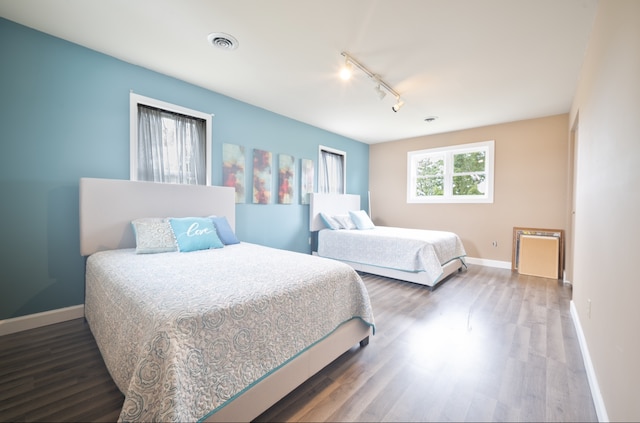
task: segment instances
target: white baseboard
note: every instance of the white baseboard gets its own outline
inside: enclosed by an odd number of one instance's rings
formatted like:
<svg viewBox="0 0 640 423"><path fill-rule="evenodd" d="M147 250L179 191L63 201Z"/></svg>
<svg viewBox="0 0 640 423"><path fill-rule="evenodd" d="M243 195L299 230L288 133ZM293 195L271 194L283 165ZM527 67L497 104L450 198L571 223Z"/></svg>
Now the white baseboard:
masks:
<svg viewBox="0 0 640 423"><path fill-rule="evenodd" d="M84 304L72 306L59 309L2 320L0 320L0 336L22 331L36 328L74 319L84 317Z"/></svg>
<svg viewBox="0 0 640 423"><path fill-rule="evenodd" d="M577 333L580 349L582 353L584 363L595 408L599 422L609 422L609 420L605 405L599 387L593 364L591 360L586 340L573 299L570 303L570 311L575 328Z"/></svg>
<svg viewBox="0 0 640 423"><path fill-rule="evenodd" d="M563 272L563 277L562 279L564 284L572 285L572 283L571 281L567 279L567 274L566 270L564 271Z"/></svg>
<svg viewBox="0 0 640 423"><path fill-rule="evenodd" d="M511 262L494 260L485 259L470 257L465 257L465 261L470 264L485 266L490 267L506 269L511 269Z"/></svg>

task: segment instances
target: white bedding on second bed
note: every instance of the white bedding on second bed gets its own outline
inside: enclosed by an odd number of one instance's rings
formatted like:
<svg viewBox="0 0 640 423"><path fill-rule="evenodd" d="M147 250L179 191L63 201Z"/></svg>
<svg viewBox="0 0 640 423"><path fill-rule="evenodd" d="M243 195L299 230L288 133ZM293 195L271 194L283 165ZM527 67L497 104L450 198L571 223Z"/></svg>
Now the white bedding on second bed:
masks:
<svg viewBox="0 0 640 423"><path fill-rule="evenodd" d="M372 265L385 268L409 272L425 272L431 281L436 281L443 273L442 266L455 259L463 259L466 255L465 249L458 235L452 232L377 226L373 229L359 230L336 230L324 229L319 231L317 254L322 257L348 262Z"/></svg>
<svg viewBox="0 0 640 423"><path fill-rule="evenodd" d="M127 421L192 421L205 418L243 391L328 335L345 322L357 318L373 326L372 310L363 282L354 270L345 264L312 256L244 243L217 249L185 253L137 254L131 249L105 251L92 254L87 261L85 314L112 377L126 397L120 419Z"/></svg>

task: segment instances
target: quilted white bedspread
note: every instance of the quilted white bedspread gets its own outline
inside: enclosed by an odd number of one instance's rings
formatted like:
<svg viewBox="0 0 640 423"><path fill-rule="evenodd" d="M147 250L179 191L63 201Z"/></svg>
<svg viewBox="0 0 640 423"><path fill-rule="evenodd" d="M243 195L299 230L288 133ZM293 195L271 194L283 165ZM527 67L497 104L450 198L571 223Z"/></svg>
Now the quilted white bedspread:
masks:
<svg viewBox="0 0 640 423"><path fill-rule="evenodd" d="M355 271L345 264L304 254L243 243L218 249L184 253L136 254L134 249L98 252L87 259L85 314L107 366L116 384L126 397L120 417L121 421L194 421L205 418L243 391L328 335L343 323L357 317L373 327L374 322L368 295L362 281Z"/></svg>
<svg viewBox="0 0 640 423"><path fill-rule="evenodd" d="M465 257L466 253L462 242L458 235L452 232L402 228L394 227L377 226L373 229L361 230L334 230L324 229L319 231L317 254L322 257L410 272L426 272L431 281L435 281L443 274L442 266L452 260Z"/></svg>

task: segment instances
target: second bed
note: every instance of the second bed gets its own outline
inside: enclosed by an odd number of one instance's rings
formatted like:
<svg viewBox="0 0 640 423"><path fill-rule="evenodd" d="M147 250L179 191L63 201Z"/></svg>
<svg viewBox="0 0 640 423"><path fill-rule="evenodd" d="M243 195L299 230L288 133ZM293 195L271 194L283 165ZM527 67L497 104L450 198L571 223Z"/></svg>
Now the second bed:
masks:
<svg viewBox="0 0 640 423"><path fill-rule="evenodd" d="M360 199L359 195L313 194L311 200L310 231L318 231L316 255L345 262L356 270L421 284L433 287L456 271L466 266L464 259L466 253L462 242L458 235L452 232L380 226L375 226L370 222L366 229L359 229L358 225L349 223L348 217L356 219L364 213L360 209ZM339 224L340 228L330 225L332 218Z"/></svg>

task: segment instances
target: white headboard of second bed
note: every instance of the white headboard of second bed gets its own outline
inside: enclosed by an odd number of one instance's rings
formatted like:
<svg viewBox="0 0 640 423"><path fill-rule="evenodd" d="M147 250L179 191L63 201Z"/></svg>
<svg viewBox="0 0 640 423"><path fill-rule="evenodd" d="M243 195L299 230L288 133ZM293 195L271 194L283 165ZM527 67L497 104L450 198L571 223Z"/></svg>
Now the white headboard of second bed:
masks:
<svg viewBox="0 0 640 423"><path fill-rule="evenodd" d="M326 228L320 216L321 212L331 215L348 214L349 211L357 211L361 209L360 202L360 196L353 194L328 194L312 193L310 203L310 231L316 231Z"/></svg>

